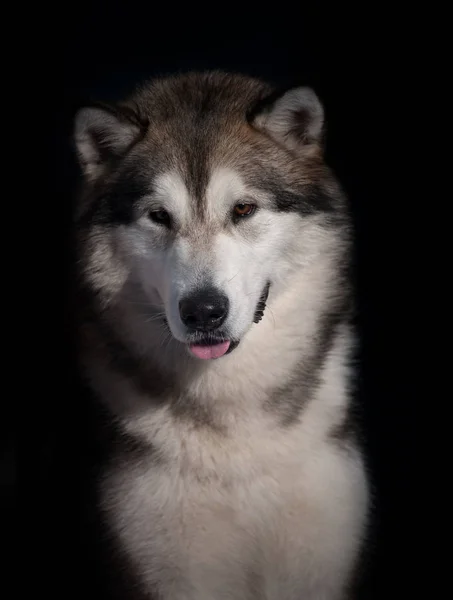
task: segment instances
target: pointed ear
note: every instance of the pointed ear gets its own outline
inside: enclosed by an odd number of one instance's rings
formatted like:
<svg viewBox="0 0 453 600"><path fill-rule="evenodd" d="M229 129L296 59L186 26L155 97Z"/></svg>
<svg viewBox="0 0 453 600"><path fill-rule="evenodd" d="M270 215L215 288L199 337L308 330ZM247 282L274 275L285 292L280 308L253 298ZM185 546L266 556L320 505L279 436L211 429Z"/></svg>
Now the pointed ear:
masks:
<svg viewBox="0 0 453 600"><path fill-rule="evenodd" d="M307 87L299 87L290 90L274 98L267 99L255 112L252 123L259 129L266 132L273 138L291 149L295 149L312 145L320 145L322 141L324 122L324 110L322 104L313 90Z"/></svg>
<svg viewBox="0 0 453 600"><path fill-rule="evenodd" d="M81 108L76 114L74 126L74 139L78 157L83 173L88 180L94 180L102 174L107 164L113 159L121 157L146 131L146 124L142 123L131 109L123 107L112 107L100 104Z"/></svg>

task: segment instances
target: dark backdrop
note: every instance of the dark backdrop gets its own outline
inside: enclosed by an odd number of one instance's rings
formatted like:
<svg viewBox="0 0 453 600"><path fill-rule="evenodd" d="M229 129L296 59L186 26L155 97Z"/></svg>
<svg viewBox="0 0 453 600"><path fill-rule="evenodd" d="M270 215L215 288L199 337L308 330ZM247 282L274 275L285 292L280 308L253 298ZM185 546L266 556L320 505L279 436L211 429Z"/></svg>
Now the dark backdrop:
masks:
<svg viewBox="0 0 453 600"><path fill-rule="evenodd" d="M37 82L33 92L47 106L44 130L34 153L45 160L44 207L40 207L39 240L35 248L41 268L38 288L48 308L40 327L41 339L55 348L51 360L42 367L39 382L45 401L34 404L28 435L15 438L11 428L3 439L20 441L17 447L27 461L23 479L28 504L26 520L32 540L27 543L27 557L40 574L35 581L38 591L49 597L92 597L96 567L95 540L86 535L79 507L89 506L91 498L84 485L94 447L91 441L93 415L79 396L73 373L71 314L69 296L71 246L69 222L77 172L70 144L72 119L77 106L86 99L112 100L128 91L145 76L191 69L222 68L258 75L280 84L297 83L312 85L325 105L327 118L327 158L347 190L353 207L357 236L357 267L360 332L362 337L360 397L363 408L369 466L375 489L376 517L362 598L410 598L409 582L414 579L410 569L410 492L407 478L413 462L414 434L411 415L411 398L406 385L407 368L401 358L407 350L402 316L404 312L401 277L406 240L401 217L409 208L409 198L397 196L387 164L389 135L400 144L392 126L392 109L389 105L393 56L386 47L386 29L369 17L328 13L309 18L301 5L295 13L282 6L251 8L246 16L243 8L211 2L210 8L196 13L162 5L122 7L93 1L90 5L67 3L59 16L49 12L47 24L40 29L41 43L36 56ZM67 591L62 596L56 591L62 583ZM57 339L50 332L54 323L58 330Z"/></svg>

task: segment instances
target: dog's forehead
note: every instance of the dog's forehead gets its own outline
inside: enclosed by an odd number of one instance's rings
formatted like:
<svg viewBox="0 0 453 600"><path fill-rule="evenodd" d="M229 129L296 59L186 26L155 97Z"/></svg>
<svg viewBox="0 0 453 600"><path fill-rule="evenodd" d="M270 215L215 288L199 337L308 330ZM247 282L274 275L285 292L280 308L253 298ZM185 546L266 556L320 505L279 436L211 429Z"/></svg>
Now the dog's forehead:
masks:
<svg viewBox="0 0 453 600"><path fill-rule="evenodd" d="M194 201L202 202L209 195L225 187L237 186L239 171L245 179L253 169L254 158L259 154L260 139L248 122L248 112L269 89L267 85L245 77L215 73L204 75L189 74L182 77L158 81L142 90L134 100L134 105L149 124L145 139L140 146L145 162L149 161L154 174L159 173L161 179L170 190L175 184L181 190L181 178L189 194L179 194L187 200L189 196ZM173 184L170 183L169 173L172 173Z"/></svg>
<svg viewBox="0 0 453 600"><path fill-rule="evenodd" d="M229 167L215 166L206 173L206 180L204 186L191 185L186 182L190 174L182 172L178 169L167 170L158 174L155 179L153 187L155 198L166 206L170 206L181 214L189 215L195 209L202 210L215 215L217 211L221 212L225 206L246 197L251 192L239 170Z"/></svg>
<svg viewBox="0 0 453 600"><path fill-rule="evenodd" d="M241 193L251 175L257 171L256 159L259 154L253 143L254 134L250 127L239 119L227 118L223 115L211 115L194 123L188 115L181 115L181 117L170 122L156 123L149 128L148 137L141 149L147 154L145 161L150 163L151 169L156 175L155 187L161 190L165 189L169 195L179 189L179 196L198 205L212 204L213 195L219 201L234 193Z"/></svg>
<svg viewBox="0 0 453 600"><path fill-rule="evenodd" d="M206 123L212 119L244 119L249 109L258 101L270 93L271 88L263 82L240 75L235 75L223 73L191 73L181 76L156 80L140 89L133 99L135 107L149 120L150 124L161 122L171 122L173 118L197 126L202 120Z"/></svg>

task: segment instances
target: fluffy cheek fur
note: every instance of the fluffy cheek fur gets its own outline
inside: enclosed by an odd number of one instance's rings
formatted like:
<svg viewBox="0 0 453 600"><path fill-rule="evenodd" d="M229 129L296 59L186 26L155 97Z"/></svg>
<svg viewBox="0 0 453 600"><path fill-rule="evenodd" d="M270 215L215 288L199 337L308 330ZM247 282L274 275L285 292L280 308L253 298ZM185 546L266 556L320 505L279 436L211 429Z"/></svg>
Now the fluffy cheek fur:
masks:
<svg viewBox="0 0 453 600"><path fill-rule="evenodd" d="M215 286L222 290L228 296L230 303L230 314L226 324L230 335L234 339L241 339L252 324L257 304L267 282L270 281L273 287L273 293L291 269L292 263L291 254L297 229L293 222L289 228L287 216L269 213L262 217L262 221L255 230L246 231L232 235L223 232L216 239L214 249L215 265L212 277ZM268 225L272 218L272 228Z"/></svg>
<svg viewBox="0 0 453 600"><path fill-rule="evenodd" d="M121 250L122 262L128 264L129 278L129 285L132 289L134 297L141 297L142 308L146 306L147 312L158 312L165 313L166 298L168 294L167 289L168 273L171 268L171 250L165 242L165 237L161 234L148 231L139 221L131 225L120 227L116 232L117 243Z"/></svg>
<svg viewBox="0 0 453 600"><path fill-rule="evenodd" d="M78 243L85 246L81 258L81 268L84 278L89 286L96 292L101 303L105 306L112 304L121 294L127 285L131 274L131 263L125 256L116 230L100 226L92 228L89 232L82 232Z"/></svg>

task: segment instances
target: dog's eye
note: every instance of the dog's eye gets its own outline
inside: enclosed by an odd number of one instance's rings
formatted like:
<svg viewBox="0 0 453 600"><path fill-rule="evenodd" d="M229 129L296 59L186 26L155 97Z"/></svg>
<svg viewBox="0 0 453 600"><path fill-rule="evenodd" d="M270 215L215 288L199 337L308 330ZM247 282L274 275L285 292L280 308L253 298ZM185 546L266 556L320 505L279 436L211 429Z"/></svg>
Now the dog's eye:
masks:
<svg viewBox="0 0 453 600"><path fill-rule="evenodd" d="M170 227L171 223L171 219L169 213L166 211L162 209L158 210L154 210L149 212L148 215L150 219L151 220L156 223L168 227Z"/></svg>
<svg viewBox="0 0 453 600"><path fill-rule="evenodd" d="M236 204L233 211L234 213L234 217L239 218L251 216L255 211L256 209L256 205L247 203L239 203L237 204Z"/></svg>

